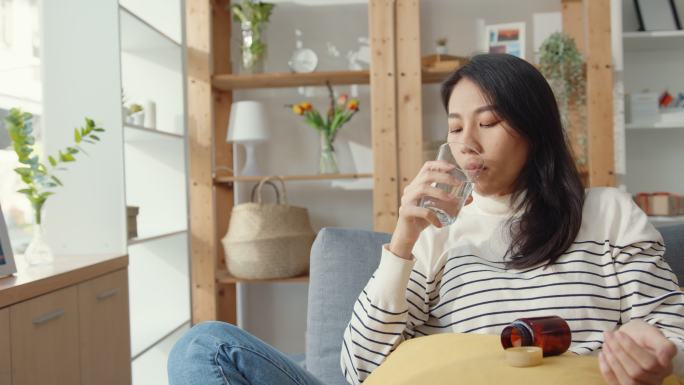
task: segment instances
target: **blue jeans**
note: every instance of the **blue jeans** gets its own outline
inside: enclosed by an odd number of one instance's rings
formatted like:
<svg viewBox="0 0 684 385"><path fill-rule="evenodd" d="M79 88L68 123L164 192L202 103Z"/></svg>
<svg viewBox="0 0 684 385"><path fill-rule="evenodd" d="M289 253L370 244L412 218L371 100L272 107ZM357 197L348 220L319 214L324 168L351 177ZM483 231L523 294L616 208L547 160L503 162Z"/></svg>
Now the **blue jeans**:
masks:
<svg viewBox="0 0 684 385"><path fill-rule="evenodd" d="M192 327L176 344L170 353L168 361L169 385L320 385L324 384L296 363L274 348L250 334L230 324L221 322L205 322Z"/></svg>

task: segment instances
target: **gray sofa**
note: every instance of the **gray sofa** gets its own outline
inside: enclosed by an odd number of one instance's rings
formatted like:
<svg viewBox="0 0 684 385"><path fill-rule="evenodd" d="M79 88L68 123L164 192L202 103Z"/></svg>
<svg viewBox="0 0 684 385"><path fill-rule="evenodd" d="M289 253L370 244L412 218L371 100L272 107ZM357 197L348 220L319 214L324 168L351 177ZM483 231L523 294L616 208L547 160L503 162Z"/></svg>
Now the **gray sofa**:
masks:
<svg viewBox="0 0 684 385"><path fill-rule="evenodd" d="M376 268L379 262L381 244L388 243L391 235L358 230L334 229L322 229L316 239L311 252L305 366L310 371L327 385L345 385L346 383L339 366L339 356L343 331L349 319L354 302ZM684 286L684 224L660 228L667 247L666 258L681 282Z"/></svg>

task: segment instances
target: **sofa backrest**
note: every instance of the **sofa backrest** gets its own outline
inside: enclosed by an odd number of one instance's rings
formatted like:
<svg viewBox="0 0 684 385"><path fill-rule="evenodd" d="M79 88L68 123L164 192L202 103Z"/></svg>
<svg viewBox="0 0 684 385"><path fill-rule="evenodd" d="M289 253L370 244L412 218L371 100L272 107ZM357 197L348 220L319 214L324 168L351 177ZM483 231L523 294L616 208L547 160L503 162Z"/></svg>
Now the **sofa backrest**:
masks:
<svg viewBox="0 0 684 385"><path fill-rule="evenodd" d="M665 259L671 267L678 279L680 286L684 286L684 224L680 224L676 225L670 225L657 228L662 234L666 246Z"/></svg>
<svg viewBox="0 0 684 385"><path fill-rule="evenodd" d="M390 241L390 235L359 230L325 228L320 231L314 243L311 253L307 319L306 346L306 368L327 385L347 385L340 368L340 353L343 333L351 315L351 310L358 296L379 264L381 245Z"/></svg>
<svg viewBox="0 0 684 385"><path fill-rule="evenodd" d="M356 230L326 228L320 231L314 243L311 254L306 341L306 368L327 385L347 385L340 369L340 352L343 333L350 317L355 300L379 264L381 245L390 241L390 234ZM684 224L659 228L664 238L667 249L665 257L678 277L680 285L684 286Z"/></svg>

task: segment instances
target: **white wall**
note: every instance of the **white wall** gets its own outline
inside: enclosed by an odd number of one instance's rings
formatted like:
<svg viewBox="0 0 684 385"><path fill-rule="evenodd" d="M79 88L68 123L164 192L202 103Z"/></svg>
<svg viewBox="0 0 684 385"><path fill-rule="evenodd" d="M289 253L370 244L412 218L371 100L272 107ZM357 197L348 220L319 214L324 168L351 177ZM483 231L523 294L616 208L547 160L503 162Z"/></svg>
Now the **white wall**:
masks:
<svg viewBox="0 0 684 385"><path fill-rule="evenodd" d="M53 154L73 142L73 128L83 126L85 116L91 117L108 131L101 135L102 142L92 146L83 144L90 156L79 154L77 162L68 165L68 170L60 177L66 186L58 189L56 194L48 199L45 219L48 241L57 255L77 255L99 253L125 254L126 242L123 175L122 119L120 105L121 89L119 48L118 5L117 0L62 0L41 2L43 22L42 40L43 54L43 91L45 142L46 153Z"/></svg>
<svg viewBox="0 0 684 385"><path fill-rule="evenodd" d="M314 50L319 56L319 70L347 70L346 52L358 48L357 37L368 37L368 17L367 4L353 4L330 6L306 7L286 3L277 5L267 32L268 56L266 71L288 71L287 62L295 46L294 28L301 29L303 45ZM512 3L504 0L470 1L424 0L421 4L421 18L423 55L434 51L433 43L439 36L448 36L450 53L465 56L470 55L476 47L476 29L475 18L484 18L488 24L523 21L527 23L527 38L528 56L532 58L532 12L560 11L560 1L537 0ZM258 148L259 159L262 169L271 174L309 174L317 171L319 140L314 130L282 106L310 99L317 108L325 108L327 102L326 89L317 87L315 97L301 96L293 89L258 90L235 92L235 100L259 99L268 101L270 107L271 131L272 140ZM244 328L289 354L303 352L306 318L307 284L252 284L241 286L241 320ZM290 182L287 186L290 203L307 207L316 230L326 226L349 227L365 229L372 229L372 196L370 191L347 191L331 189L328 182ZM369 88L363 85L360 89L361 112L341 131L336 144L341 172L354 172L347 141L352 140L370 146L370 101ZM424 136L429 140L443 139L446 128L446 118L438 98L438 86L424 86ZM239 72L239 31L234 24L232 45L235 72ZM329 40L341 54L337 58L329 55L326 44ZM238 189L241 203L251 187L251 184ZM349 86L334 87L339 92L349 92ZM238 148L238 156L242 157L242 148Z"/></svg>

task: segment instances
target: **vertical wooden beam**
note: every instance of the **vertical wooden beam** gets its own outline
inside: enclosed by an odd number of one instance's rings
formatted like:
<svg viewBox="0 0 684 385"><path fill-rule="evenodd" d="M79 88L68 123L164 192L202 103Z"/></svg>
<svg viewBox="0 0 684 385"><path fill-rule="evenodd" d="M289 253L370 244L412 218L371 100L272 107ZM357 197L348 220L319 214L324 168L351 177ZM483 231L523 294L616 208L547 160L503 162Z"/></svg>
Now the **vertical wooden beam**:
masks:
<svg viewBox="0 0 684 385"><path fill-rule="evenodd" d="M397 39L396 50L398 79L397 80L398 163L399 177L399 192L401 193L419 171L423 162L422 92L420 30L420 0L397 0L396 11L396 31Z"/></svg>
<svg viewBox="0 0 684 385"><path fill-rule="evenodd" d="M395 34L395 0L369 0L369 25L372 57L370 71L371 105L371 130L374 159L374 178L373 201L374 227L376 231L391 232L394 228L398 214L399 201L397 151L396 69Z"/></svg>
<svg viewBox="0 0 684 385"><path fill-rule="evenodd" d="M188 151L189 173L189 206L190 218L192 323L215 319L217 310L215 278L216 274L216 247L215 218L213 190L213 171L212 147L214 140L212 121L211 51L211 8L208 0L185 0L187 76Z"/></svg>
<svg viewBox="0 0 684 385"><path fill-rule="evenodd" d="M585 20L586 22L585 8L582 0L562 0L562 22L563 32L573 38L579 51L586 59L586 52L585 45L586 36ZM581 110L586 107L578 105L573 101L569 106L567 128L566 126L567 137L576 160L586 157L588 157L585 146L580 146L580 138L585 139L587 136L587 127L583 124ZM588 187L587 165L577 162L578 168L584 185Z"/></svg>
<svg viewBox="0 0 684 385"><path fill-rule="evenodd" d="M591 0L586 2L587 19L586 17L587 37L586 55L587 59L587 114L589 186L615 186L614 163L613 94L613 72L611 42L611 21L610 0Z"/></svg>
<svg viewBox="0 0 684 385"><path fill-rule="evenodd" d="M213 74L226 74L232 72L230 49L231 45L231 23L230 0L212 0L212 52ZM233 99L232 91L213 90L214 114L214 158L216 174L221 170L231 170L233 165L233 146L226 141L231 106ZM219 241L224 237L228 229L230 214L234 203L233 188L225 185L215 185L214 190L216 224L215 230L217 243L216 252L216 265L222 270L226 269L224 249ZM217 313L216 319L235 324L237 319L236 284L224 284L218 283Z"/></svg>
<svg viewBox="0 0 684 385"><path fill-rule="evenodd" d="M563 31L574 39L579 50L584 55L586 54L585 45L586 47L585 26L585 8L582 0L562 0L562 21Z"/></svg>

